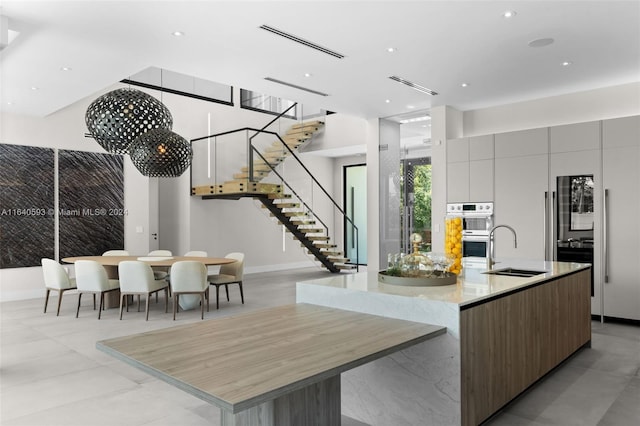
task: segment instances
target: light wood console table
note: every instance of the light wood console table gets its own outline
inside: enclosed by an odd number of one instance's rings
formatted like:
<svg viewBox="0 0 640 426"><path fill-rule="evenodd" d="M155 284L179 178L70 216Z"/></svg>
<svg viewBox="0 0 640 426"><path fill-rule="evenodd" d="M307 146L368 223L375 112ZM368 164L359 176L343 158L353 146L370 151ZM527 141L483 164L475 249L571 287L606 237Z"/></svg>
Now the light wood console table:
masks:
<svg viewBox="0 0 640 426"><path fill-rule="evenodd" d="M221 408L221 425L226 426L254 425L275 426L336 426L341 422L340 373L445 333L445 327L388 318L308 304L294 304L228 317L101 341L96 344L98 349Z"/></svg>

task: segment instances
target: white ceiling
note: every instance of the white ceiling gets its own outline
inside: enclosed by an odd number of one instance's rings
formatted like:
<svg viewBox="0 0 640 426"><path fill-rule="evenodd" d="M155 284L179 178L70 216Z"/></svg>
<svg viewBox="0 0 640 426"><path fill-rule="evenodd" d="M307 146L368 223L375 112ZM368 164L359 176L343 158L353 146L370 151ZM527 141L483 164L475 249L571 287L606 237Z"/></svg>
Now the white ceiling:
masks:
<svg viewBox="0 0 640 426"><path fill-rule="evenodd" d="M640 81L640 1L288 1L56 1L2 0L0 13L8 18L9 28L21 32L14 42L1 51L1 110L43 117L151 66L295 100L316 107L364 117L385 117L442 105L467 110ZM259 29L264 23L345 55L345 59L338 59ZM388 79L393 74L440 92L432 97ZM266 76L330 94L324 97L265 81ZM545 47L528 47L530 40L553 37L554 43ZM501 14L506 10L515 10L518 15L506 20ZM176 29L185 33L181 38L171 35ZM571 66L561 66L562 61L572 61ZM387 52L388 46L398 49L393 53Z"/></svg>

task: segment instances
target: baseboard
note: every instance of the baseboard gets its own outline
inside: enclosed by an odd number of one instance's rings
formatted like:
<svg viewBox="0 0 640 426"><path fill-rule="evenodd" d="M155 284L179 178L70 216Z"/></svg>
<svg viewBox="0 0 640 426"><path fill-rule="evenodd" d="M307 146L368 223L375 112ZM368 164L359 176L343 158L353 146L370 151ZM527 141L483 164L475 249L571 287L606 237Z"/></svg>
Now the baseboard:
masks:
<svg viewBox="0 0 640 426"><path fill-rule="evenodd" d="M607 316L604 316L604 322L625 324L640 326L640 320L623 318ZM590 318L594 321L599 321L601 320L601 316L592 314Z"/></svg>
<svg viewBox="0 0 640 426"><path fill-rule="evenodd" d="M301 262L291 263L284 264L266 265L248 267L244 267L244 273L246 274L270 272L295 269L310 268L316 267L322 270L318 265L312 262L306 261Z"/></svg>

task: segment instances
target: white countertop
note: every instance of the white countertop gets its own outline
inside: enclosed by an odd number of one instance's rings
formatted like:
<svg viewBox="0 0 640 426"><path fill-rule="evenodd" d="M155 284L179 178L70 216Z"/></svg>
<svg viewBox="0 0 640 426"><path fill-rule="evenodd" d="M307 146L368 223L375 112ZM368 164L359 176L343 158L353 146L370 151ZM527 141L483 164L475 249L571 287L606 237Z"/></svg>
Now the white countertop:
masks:
<svg viewBox="0 0 640 426"><path fill-rule="evenodd" d="M542 271L547 273L526 278L485 274L487 270L485 265L477 262L463 262L463 271L455 284L444 286L421 287L392 285L379 282L377 270L353 274L340 274L327 278L305 281L304 284L340 288L378 294L388 294L455 304L460 307L486 299L492 298L498 295L580 270L587 268L591 265L582 263L505 259L494 265L494 271L509 267Z"/></svg>

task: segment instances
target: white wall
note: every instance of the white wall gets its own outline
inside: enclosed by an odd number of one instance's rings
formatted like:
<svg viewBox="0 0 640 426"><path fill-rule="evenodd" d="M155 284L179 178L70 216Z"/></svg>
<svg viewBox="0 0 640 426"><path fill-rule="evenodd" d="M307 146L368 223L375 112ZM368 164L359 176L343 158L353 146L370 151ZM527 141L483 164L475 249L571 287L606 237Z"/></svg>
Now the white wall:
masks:
<svg viewBox="0 0 640 426"><path fill-rule="evenodd" d="M341 114L330 114L324 118L325 124L324 131L319 134L312 145L305 148L305 152L323 151L336 152L344 151L348 152L346 148L361 147L362 151L366 150L366 143L365 136L367 133L367 121L364 119Z"/></svg>
<svg viewBox="0 0 640 426"><path fill-rule="evenodd" d="M446 141L449 139L460 137L462 132L462 113L450 107L444 106L432 108L431 112L432 152L432 250L435 252L444 252L444 222L446 211L447 170L446 153Z"/></svg>
<svg viewBox="0 0 640 426"><path fill-rule="evenodd" d="M464 112L464 134L459 137L465 137L552 126L584 122L637 115L640 110L640 82L563 95L523 102Z"/></svg>

